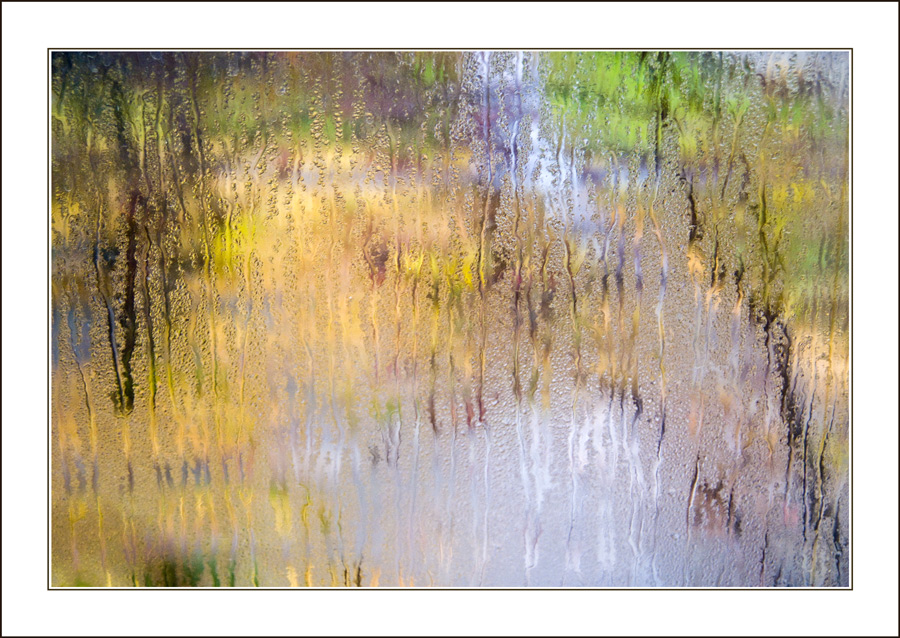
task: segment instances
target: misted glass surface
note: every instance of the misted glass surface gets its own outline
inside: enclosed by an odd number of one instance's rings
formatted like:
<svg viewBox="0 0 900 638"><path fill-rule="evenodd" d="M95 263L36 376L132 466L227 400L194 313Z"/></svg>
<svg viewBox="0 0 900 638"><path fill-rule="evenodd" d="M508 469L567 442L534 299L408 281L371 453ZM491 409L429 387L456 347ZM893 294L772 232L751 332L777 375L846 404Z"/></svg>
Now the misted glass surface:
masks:
<svg viewBox="0 0 900 638"><path fill-rule="evenodd" d="M849 62L846 52L494 52L53 53L51 76L52 235L51 582L53 586L363 586L831 587L849 584Z"/></svg>

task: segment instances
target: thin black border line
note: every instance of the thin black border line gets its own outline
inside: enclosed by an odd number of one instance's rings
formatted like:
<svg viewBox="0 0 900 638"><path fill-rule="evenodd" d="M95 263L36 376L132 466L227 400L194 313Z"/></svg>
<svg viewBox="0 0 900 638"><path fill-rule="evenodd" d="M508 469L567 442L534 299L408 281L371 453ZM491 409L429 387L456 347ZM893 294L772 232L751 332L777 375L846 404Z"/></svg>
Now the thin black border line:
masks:
<svg viewBox="0 0 900 638"><path fill-rule="evenodd" d="M621 52L628 51L649 52L672 51L701 52L767 51L790 52L822 51L829 52L852 52L853 47L826 47L786 48L770 47L762 48L726 47L694 48L663 47L607 48L550 47L524 48L398 48L394 47L382 48L371 47L367 48L292 48L280 47L230 49L213 47L175 48L116 47L108 48L75 47L59 48L47 47L48 52L124 52L128 51L143 52L184 52L205 51L229 53L258 52L306 52L310 53L333 52L363 53L368 52L419 52L423 53L438 52L478 52L482 51L501 52L514 52L518 51L535 52L560 51L567 52Z"/></svg>
<svg viewBox="0 0 900 638"><path fill-rule="evenodd" d="M854 192L853 181L854 159L853 152L854 130L853 122L854 110L853 104L854 92L853 86L854 78L853 64L855 59L851 48L850 55L850 95L849 99L850 111L850 161L849 180L850 196L849 229L850 254L848 260L848 265L850 284L849 319L850 349L849 392L849 426L850 468L850 541L849 545L850 555L850 591L853 590L854 559L853 544L854 537L853 530L854 499L853 494L854 483L853 478L854 461L853 428L854 421L853 416L854 403L853 398L853 304L853 240Z"/></svg>
<svg viewBox="0 0 900 638"><path fill-rule="evenodd" d="M52 279L53 275L52 264L52 234L51 230L52 208L52 189L51 178L52 156L52 123L51 104L52 82L52 52L48 47L47 60L48 71L46 100L47 152L47 202L46 221L47 279L47 343L46 347L47 377L47 517L47 590L51 592L52 556L51 540L52 510L52 462L51 447L53 434L52 421L52 390L51 386L52 370L51 350L52 334Z"/></svg>
<svg viewBox="0 0 900 638"><path fill-rule="evenodd" d="M854 194L853 181L854 159L853 148L854 48L817 47L813 48L704 48L599 48L583 49L559 47L551 48L456 49L448 48L415 49L401 48L323 49L268 48L264 49L175 48L60 48L47 47L47 211L46 224L48 277L47 282L47 435L47 591L308 591L351 591L359 589L365 591L651 591L777 591L854 592L854 510L853 381L853 233ZM51 382L52 370L50 352L52 338L51 325L52 239L50 224L52 213L51 156L52 128L50 100L52 87L52 53L57 52L78 52L171 51L176 52L209 51L228 53L285 51L290 52L426 52L517 51L548 51L588 52L593 51L689 51L693 52L720 51L780 51L789 52L822 51L848 52L850 57L850 131L850 167L848 179L850 190L849 232L850 252L848 263L850 287L849 314L850 365L849 378L850 513L849 518L850 542L850 587L585 587L365 587L359 588L337 587L232 587L226 588L202 587L52 587L51 582L52 558L51 551L52 489L51 458L52 424L51 411Z"/></svg>

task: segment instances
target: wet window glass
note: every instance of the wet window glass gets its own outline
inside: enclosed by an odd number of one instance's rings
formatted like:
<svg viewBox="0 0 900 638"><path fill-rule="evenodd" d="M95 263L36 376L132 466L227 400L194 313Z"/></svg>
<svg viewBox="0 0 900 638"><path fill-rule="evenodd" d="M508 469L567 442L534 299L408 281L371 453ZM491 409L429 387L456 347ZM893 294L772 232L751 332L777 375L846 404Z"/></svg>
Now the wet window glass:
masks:
<svg viewBox="0 0 900 638"><path fill-rule="evenodd" d="M718 587L847 586L849 582L849 60L846 52L658 52L68 52L51 54L52 586L348 587Z"/></svg>

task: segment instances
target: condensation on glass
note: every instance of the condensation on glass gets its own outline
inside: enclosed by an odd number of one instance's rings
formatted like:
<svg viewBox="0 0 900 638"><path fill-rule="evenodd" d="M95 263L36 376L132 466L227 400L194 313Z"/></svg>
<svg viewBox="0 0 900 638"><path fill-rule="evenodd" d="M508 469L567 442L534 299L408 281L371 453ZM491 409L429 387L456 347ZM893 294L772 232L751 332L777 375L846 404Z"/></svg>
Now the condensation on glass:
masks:
<svg viewBox="0 0 900 638"><path fill-rule="evenodd" d="M57 52L52 55L52 247L51 578L53 586L741 586L847 586L849 582L849 62L847 53L819 52L601 52L155 53Z"/></svg>

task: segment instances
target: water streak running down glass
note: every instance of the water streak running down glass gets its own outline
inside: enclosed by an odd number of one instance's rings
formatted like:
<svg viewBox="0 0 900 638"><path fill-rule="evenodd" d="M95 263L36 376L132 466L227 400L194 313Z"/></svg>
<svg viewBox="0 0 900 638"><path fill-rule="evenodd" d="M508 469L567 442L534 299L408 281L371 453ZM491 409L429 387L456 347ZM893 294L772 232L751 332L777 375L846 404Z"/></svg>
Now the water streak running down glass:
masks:
<svg viewBox="0 0 900 638"><path fill-rule="evenodd" d="M54 52L51 60L52 194L51 585L56 586L346 586L841 587L849 585L849 58L844 52Z"/></svg>

